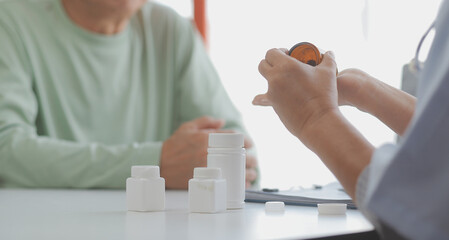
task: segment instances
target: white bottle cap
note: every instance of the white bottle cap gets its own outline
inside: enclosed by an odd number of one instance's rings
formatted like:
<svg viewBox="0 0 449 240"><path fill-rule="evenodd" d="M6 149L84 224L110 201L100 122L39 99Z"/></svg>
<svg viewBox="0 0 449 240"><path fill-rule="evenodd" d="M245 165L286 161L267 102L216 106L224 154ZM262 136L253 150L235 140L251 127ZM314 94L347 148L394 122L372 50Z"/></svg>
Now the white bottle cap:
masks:
<svg viewBox="0 0 449 240"><path fill-rule="evenodd" d="M324 204L317 204L319 214L328 215L343 215L346 213L347 205L348 204L340 203L326 203Z"/></svg>
<svg viewBox="0 0 449 240"><path fill-rule="evenodd" d="M210 133L209 136L209 147L214 148L243 148L244 146L244 138L243 134L239 133Z"/></svg>
<svg viewBox="0 0 449 240"><path fill-rule="evenodd" d="M200 167L196 167L198 168L194 168L194 178L207 179L221 179L221 169L219 168L212 168Z"/></svg>
<svg viewBox="0 0 449 240"><path fill-rule="evenodd" d="M131 171L131 177L136 178L156 178L160 177L160 173L159 166L143 165L139 165L135 166L132 166Z"/></svg>
<svg viewBox="0 0 449 240"><path fill-rule="evenodd" d="M268 211L284 211L285 206L284 202L278 201L269 201L265 203L265 210Z"/></svg>

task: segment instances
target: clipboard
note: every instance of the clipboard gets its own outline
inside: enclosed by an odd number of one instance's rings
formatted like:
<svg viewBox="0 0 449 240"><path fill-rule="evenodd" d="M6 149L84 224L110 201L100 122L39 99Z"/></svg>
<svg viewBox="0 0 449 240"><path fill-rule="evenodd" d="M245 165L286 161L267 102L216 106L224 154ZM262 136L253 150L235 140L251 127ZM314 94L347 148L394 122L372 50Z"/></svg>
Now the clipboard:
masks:
<svg viewBox="0 0 449 240"><path fill-rule="evenodd" d="M264 203L268 201L281 201L288 205L312 206L316 207L319 203L343 203L347 204L348 208L353 209L357 209L356 205L352 200L350 196L346 193L338 182L334 182L329 184L322 187L306 188L301 188L297 189L293 188L288 190L273 191L251 190L246 190L245 195L245 202L253 202Z"/></svg>

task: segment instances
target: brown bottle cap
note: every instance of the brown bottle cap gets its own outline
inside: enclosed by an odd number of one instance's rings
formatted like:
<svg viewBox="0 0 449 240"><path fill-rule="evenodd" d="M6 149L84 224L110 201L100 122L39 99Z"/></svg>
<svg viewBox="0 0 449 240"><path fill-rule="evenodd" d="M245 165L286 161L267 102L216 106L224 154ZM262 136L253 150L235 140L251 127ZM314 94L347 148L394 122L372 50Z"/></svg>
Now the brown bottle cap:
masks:
<svg viewBox="0 0 449 240"><path fill-rule="evenodd" d="M317 47L312 44L308 42L302 42L293 46L289 51L289 55L304 63L308 64L312 66L315 66L321 63L322 57L322 55Z"/></svg>

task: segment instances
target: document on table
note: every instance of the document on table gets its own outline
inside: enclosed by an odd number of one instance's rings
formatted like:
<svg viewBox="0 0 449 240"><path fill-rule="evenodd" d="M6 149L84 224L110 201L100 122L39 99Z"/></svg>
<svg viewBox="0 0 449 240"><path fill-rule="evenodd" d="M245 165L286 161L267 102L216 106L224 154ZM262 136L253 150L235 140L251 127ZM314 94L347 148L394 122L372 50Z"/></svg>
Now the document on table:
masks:
<svg viewBox="0 0 449 240"><path fill-rule="evenodd" d="M344 203L348 205L348 208L356 209L356 207L349 195L346 194L346 193L338 182L326 185L322 187L317 187L309 189L300 189L282 190L274 192L270 192L254 190L246 190L246 194L245 199L246 202L257 202L278 201L282 201L286 204L292 205L315 206L320 203Z"/></svg>

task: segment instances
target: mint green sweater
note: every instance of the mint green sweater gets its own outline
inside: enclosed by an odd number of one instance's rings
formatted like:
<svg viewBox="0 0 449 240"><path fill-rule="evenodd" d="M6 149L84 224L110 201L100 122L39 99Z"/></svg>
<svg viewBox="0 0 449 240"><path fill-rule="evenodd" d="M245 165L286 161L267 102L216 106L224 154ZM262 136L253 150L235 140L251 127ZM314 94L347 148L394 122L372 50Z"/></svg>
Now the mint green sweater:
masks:
<svg viewBox="0 0 449 240"><path fill-rule="evenodd" d="M239 114L226 93L203 47L201 40L193 29L191 22L181 17L166 7L153 3L147 3L139 13L134 16L125 30L114 36L107 36L89 32L75 25L68 17L59 0L0 0L0 181L3 186L14 187L123 188L132 165L159 165L162 144L182 123L204 115L225 119L228 127L244 132Z"/></svg>

